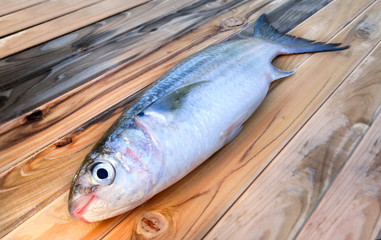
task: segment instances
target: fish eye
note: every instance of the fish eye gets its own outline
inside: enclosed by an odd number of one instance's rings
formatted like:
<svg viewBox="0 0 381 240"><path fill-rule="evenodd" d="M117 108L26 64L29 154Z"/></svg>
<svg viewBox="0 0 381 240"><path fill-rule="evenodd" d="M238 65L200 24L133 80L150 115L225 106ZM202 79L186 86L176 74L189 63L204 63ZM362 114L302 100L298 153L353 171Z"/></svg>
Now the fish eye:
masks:
<svg viewBox="0 0 381 240"><path fill-rule="evenodd" d="M110 163L106 162L100 162L93 167L92 172L92 176L94 180L98 183L103 184L111 184L113 181L115 177L115 170L113 166Z"/></svg>

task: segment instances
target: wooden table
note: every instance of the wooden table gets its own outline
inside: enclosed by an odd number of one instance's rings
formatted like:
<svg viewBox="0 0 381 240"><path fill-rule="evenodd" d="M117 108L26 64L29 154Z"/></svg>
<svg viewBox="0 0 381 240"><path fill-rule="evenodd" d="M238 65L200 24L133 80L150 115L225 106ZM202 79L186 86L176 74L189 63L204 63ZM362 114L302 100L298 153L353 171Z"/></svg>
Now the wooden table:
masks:
<svg viewBox="0 0 381 240"><path fill-rule="evenodd" d="M123 0L2 0L0 4L0 201L0 237L7 239L146 239L151 238L168 239L380 239L381 216L381 107L381 0L276 0L223 0L212 1L190 0L173 1ZM67 210L68 189L72 178L84 157L106 130L141 90L182 59L214 43L252 35L253 23L262 13L268 13L271 23L281 31L318 41L341 42L352 47L346 51L285 56L277 58L274 65L286 70L297 68L297 74L274 83L264 102L247 122L237 138L180 181L133 211L101 222L86 225L71 218Z"/></svg>

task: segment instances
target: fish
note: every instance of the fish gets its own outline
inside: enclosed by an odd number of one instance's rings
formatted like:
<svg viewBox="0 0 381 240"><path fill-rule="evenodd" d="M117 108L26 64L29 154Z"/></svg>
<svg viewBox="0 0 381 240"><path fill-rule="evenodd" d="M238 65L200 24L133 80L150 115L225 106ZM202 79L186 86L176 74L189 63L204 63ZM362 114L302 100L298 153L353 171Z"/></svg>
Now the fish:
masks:
<svg viewBox="0 0 381 240"><path fill-rule="evenodd" d="M296 70L286 71L281 70L272 65L272 60L279 55L345 50L350 47L335 43L317 42L281 33L271 26L265 13L258 18L255 24L254 36L242 39L227 41L210 46L190 56L179 63L161 77L132 104L109 129L85 158L74 176L69 193L68 208L71 215L76 219L87 223L99 221L124 213L135 208L181 179L225 145L233 140L240 132L244 123L254 112L263 101L269 89L271 82L294 74Z"/></svg>

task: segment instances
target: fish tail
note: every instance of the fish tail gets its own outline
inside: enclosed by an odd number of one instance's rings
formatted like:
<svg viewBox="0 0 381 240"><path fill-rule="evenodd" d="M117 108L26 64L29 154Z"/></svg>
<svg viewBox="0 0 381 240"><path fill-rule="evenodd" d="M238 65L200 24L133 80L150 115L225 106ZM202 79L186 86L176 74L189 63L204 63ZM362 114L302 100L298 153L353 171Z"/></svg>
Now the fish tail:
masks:
<svg viewBox="0 0 381 240"><path fill-rule="evenodd" d="M272 41L279 43L285 46L284 50L284 54L305 53L317 52L332 51L337 51L347 49L351 46L338 47L342 44L338 43L333 43L315 42L315 41L297 37L290 35L281 33L273 27L270 24L265 13L258 18L255 24L255 28L254 37Z"/></svg>

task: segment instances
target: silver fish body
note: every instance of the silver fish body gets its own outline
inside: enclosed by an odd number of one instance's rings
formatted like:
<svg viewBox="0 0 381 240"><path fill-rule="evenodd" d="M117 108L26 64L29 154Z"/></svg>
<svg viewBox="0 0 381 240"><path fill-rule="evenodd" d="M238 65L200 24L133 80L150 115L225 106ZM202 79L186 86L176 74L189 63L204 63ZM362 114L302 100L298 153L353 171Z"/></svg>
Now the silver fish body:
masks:
<svg viewBox="0 0 381 240"><path fill-rule="evenodd" d="M114 216L134 208L182 178L230 141L238 134L243 124L259 106L265 97L272 81L293 74L294 71L284 72L274 67L270 62L278 55L298 52L329 51L345 49L331 45L329 49L320 49L327 44L320 43L311 49L292 46L269 39L258 37L227 42L211 46L187 58L172 69L160 79L129 109L121 117L106 134L83 162L73 181L69 199L69 211L76 218L86 222L93 222ZM258 28L265 26L271 30L266 19L262 20Z"/></svg>

